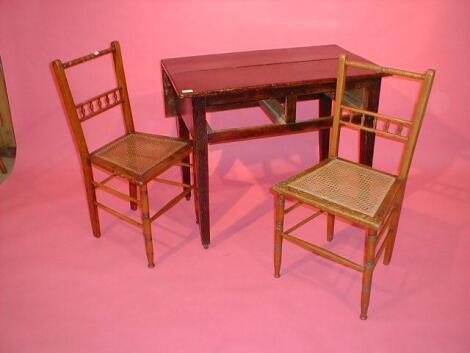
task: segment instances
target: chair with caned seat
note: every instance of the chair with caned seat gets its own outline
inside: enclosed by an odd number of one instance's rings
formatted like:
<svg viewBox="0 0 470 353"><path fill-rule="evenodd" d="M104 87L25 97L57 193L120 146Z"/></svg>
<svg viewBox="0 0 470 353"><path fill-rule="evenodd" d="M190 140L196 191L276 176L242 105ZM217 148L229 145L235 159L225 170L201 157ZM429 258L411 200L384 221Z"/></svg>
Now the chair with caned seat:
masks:
<svg viewBox="0 0 470 353"><path fill-rule="evenodd" d="M427 70L424 74L383 67L367 63L350 61L343 54L339 60L338 78L335 99L335 106L329 157L318 164L274 186L273 190L275 195L274 266L275 277L280 277L280 271L283 239L289 241L318 255L363 273L360 319L367 319L373 271L380 257L384 254L384 264L388 265L391 261L407 178L420 129L428 101L435 73L435 70ZM347 105L344 98L346 82L346 72L348 68L370 70L380 72L386 75L395 76L418 81L421 85L412 119L404 119L365 110L359 107ZM346 127L369 132L381 137L405 143L399 171L396 175L384 172L365 165L339 158L338 151L341 127ZM293 234L294 231L322 213L327 214L327 241L333 241L334 220L336 216L367 230L363 263L359 264L324 248L306 241ZM310 216L284 231L284 215L302 205L307 205L317 210ZM290 207L285 207L286 199L294 202Z"/></svg>
<svg viewBox="0 0 470 353"><path fill-rule="evenodd" d="M151 223L172 207L180 200L185 197L189 199L192 188L198 194L193 185L178 182L158 177L162 173L174 166L180 166L189 170L191 166L189 160L192 150L192 143L188 140L138 132L135 131L123 66L120 44L116 41L111 43L110 47L67 62L56 60L51 64L57 81L59 90L79 153L83 171L89 211L93 233L97 237L101 236L98 208L106 211L119 218L143 229L146 253L149 267L154 267L154 259ZM66 69L92 60L105 55L112 55L117 87L80 103L75 102L66 74ZM84 122L108 110L119 106L121 107L125 128L125 134L90 153L82 126ZM183 191L167 203L153 215L149 215L149 206L147 190L147 185L150 181L154 181L182 187ZM141 208L141 217L140 221L97 201L96 193L98 189L130 202L131 209ZM115 177L123 178L129 182L129 195L106 184ZM94 181L92 166L97 166L111 174L100 181Z"/></svg>

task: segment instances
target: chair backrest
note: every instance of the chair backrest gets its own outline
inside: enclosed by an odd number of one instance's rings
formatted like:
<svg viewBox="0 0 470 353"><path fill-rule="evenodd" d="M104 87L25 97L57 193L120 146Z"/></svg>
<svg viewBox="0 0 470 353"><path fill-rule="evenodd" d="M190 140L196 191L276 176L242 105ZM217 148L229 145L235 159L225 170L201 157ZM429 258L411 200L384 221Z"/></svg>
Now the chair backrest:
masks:
<svg viewBox="0 0 470 353"><path fill-rule="evenodd" d="M431 69L422 74L398 69L384 67L372 64L359 62L348 60L345 55L341 55L339 59L338 77L337 81L334 116L329 154L330 159L338 156L340 132L341 127L347 127L374 133L378 136L405 143L404 149L400 165L398 176L401 179L406 179L409 171L412 159L428 101L433 81L435 75L435 71ZM354 67L383 73L388 75L417 80L421 85L420 91L415 105L413 114L411 119L407 119L386 115L357 108L346 105L344 101L344 95L346 83L347 67Z"/></svg>
<svg viewBox="0 0 470 353"><path fill-rule="evenodd" d="M82 123L114 107L121 106L126 133L134 133L134 128L133 119L130 105L121 52L120 46L117 41L113 41L109 48L103 49L70 61L64 62L60 60L56 60L52 62L52 67L56 78L60 93L79 151L82 162L85 162L89 154L88 148L82 126ZM76 103L72 94L66 73L66 69L95 59L105 55L112 55L117 86L103 93L86 100Z"/></svg>

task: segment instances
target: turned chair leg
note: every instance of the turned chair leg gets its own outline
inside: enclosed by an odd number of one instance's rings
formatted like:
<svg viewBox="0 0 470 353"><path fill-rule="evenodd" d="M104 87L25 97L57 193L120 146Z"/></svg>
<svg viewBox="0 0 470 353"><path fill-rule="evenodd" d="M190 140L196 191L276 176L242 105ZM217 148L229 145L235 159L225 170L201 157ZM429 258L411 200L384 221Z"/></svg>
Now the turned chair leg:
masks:
<svg viewBox="0 0 470 353"><path fill-rule="evenodd" d="M83 166L84 180L88 206L90 218L93 234L97 238L101 236L99 216L98 211L97 204L95 187L93 184L93 173L92 168L90 164Z"/></svg>
<svg viewBox="0 0 470 353"><path fill-rule="evenodd" d="M135 183L131 182L129 182L129 196L132 198L137 199L137 186ZM130 206L131 210L137 210L138 206L137 203L131 200L130 202Z"/></svg>
<svg viewBox="0 0 470 353"><path fill-rule="evenodd" d="M149 213L149 206L147 186L145 183L144 185L140 186L140 192L141 206L142 216L143 232L147 257L148 261L148 267L151 268L155 267L154 260L153 245L152 236L151 225Z"/></svg>
<svg viewBox="0 0 470 353"><path fill-rule="evenodd" d="M372 230L368 230L365 243L364 269L363 274L362 284L361 307L361 311L360 320L367 320L367 315L369 304L371 291L373 270L375 266L375 254L377 238L377 232Z"/></svg>
<svg viewBox="0 0 470 353"><path fill-rule="evenodd" d="M275 199L275 222L274 227L275 225L274 236L274 277L279 278L280 276L281 259L282 255L282 248L283 238L282 236L284 223L284 219L285 197L282 195L276 194Z"/></svg>
<svg viewBox="0 0 470 353"><path fill-rule="evenodd" d="M334 236L334 230L335 216L332 214L328 214L327 217L327 241L332 241Z"/></svg>

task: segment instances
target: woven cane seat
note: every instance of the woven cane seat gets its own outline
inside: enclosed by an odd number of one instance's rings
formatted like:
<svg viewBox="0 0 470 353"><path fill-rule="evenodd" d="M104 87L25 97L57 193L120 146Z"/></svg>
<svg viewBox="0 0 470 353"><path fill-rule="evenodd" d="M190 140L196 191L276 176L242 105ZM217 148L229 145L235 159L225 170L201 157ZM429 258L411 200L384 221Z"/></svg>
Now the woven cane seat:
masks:
<svg viewBox="0 0 470 353"><path fill-rule="evenodd" d="M338 159L333 159L318 168L300 174L291 178L287 181L279 184L279 191L287 191L291 194L299 192L307 196L311 196L318 201L316 206L321 206L323 200L328 205L337 205L360 213L373 218L396 180L396 177L355 163Z"/></svg>
<svg viewBox="0 0 470 353"><path fill-rule="evenodd" d="M98 164L112 165L132 175L143 176L152 169L178 153L186 151L191 147L188 142L181 140L164 136L154 135L139 133L133 133L124 136L103 147L92 153L91 160Z"/></svg>

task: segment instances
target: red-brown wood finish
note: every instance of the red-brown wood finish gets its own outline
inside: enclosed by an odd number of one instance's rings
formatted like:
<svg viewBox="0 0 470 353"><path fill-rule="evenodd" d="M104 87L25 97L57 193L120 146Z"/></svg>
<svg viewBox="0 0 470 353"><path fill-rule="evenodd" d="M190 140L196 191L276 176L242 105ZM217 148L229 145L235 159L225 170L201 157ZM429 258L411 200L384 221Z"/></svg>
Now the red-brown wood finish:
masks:
<svg viewBox="0 0 470 353"><path fill-rule="evenodd" d="M336 45L324 45L295 48L290 48L207 55L165 59L161 60L162 79L164 91L165 113L167 117L177 116L179 137L187 138L187 131L194 140L195 175L199 193L196 207L198 214L202 243L206 248L210 241L208 162L208 144L220 143L288 134L310 131L320 130L319 148L321 160L327 156L329 141L329 129L332 125L331 108L331 98L325 96L324 93L335 93L338 58L342 53L353 59L367 62L369 61ZM214 131L206 122L206 112L210 112L260 106L270 119L270 124L219 130ZM382 74L355 67L348 72L348 89L364 88L369 98L369 111L377 109ZM295 118L297 101L320 99L319 108L319 118L298 122ZM363 131L361 137L360 158L367 163L372 164L374 135ZM183 182L188 183L189 173L183 170Z"/></svg>

